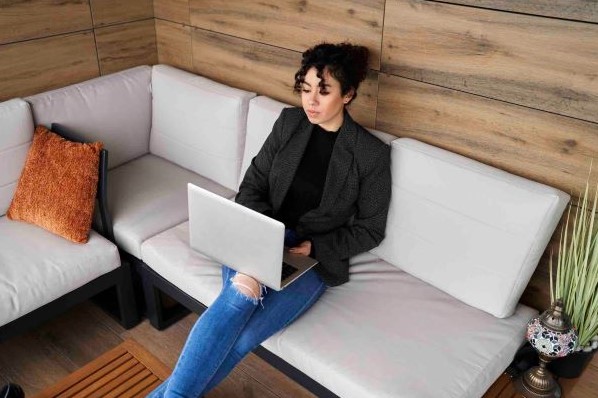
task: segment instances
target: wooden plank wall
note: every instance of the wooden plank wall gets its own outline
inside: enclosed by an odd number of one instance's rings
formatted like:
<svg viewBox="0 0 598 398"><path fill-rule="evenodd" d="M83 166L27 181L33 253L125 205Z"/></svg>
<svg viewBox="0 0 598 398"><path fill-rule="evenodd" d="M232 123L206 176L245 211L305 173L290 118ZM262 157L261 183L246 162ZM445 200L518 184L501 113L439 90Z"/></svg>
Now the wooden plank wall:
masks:
<svg viewBox="0 0 598 398"><path fill-rule="evenodd" d="M0 101L16 97L22 97L71 84L138 65L158 63L153 4L152 0L130 0L126 1L108 0L0 0Z"/></svg>
<svg viewBox="0 0 598 398"><path fill-rule="evenodd" d="M365 0L131 0L126 2L113 0L0 0L0 100L31 94L141 64L166 63L289 103L300 104L292 90L293 76L304 48L321 41L336 42L346 40L366 45L372 53L370 73L350 111L361 124L400 136L413 137L522 176L560 188L576 198L587 177L590 161L598 152L598 2L583 0ZM547 258L546 254L523 297L525 302L539 308L548 306Z"/></svg>
<svg viewBox="0 0 598 398"><path fill-rule="evenodd" d="M301 51L316 42L348 40L366 45L372 52L370 75L350 113L361 123L396 135L415 138L531 179L560 188L576 197L586 180L591 159L598 153L598 2L582 0L448 0L438 1L416 0L299 0L154 0L159 61L177 66L231 85L258 92L288 103L300 104L291 91L293 75L298 66ZM545 254L522 300L540 309L548 305L548 258Z"/></svg>

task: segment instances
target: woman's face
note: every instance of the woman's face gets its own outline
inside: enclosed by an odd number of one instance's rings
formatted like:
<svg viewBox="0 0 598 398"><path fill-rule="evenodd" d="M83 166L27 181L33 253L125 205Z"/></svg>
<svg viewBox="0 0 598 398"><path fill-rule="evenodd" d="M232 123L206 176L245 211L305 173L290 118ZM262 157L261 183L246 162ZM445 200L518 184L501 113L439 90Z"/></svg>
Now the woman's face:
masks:
<svg viewBox="0 0 598 398"><path fill-rule="evenodd" d="M320 125L324 130L331 131L337 131L343 123L343 112L345 104L351 99L352 94L350 93L344 96L341 93L341 87L339 81L330 75L329 71L325 68L323 74L324 86L322 89L319 85L321 79L317 77L317 69L314 66L307 71L302 88L301 98L303 108L308 118L311 123Z"/></svg>

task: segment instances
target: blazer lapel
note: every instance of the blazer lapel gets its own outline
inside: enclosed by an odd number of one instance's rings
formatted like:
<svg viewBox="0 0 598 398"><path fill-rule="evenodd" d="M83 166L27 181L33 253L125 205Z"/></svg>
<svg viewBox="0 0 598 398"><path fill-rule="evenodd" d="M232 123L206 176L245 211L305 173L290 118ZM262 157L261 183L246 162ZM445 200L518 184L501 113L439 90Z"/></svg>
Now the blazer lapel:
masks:
<svg viewBox="0 0 598 398"><path fill-rule="evenodd" d="M273 209L276 212L280 207L295 176L296 171L301 160L312 133L313 126L306 117L289 139L285 146L278 153L273 163L271 170L275 172L274 181L274 187L271 198Z"/></svg>

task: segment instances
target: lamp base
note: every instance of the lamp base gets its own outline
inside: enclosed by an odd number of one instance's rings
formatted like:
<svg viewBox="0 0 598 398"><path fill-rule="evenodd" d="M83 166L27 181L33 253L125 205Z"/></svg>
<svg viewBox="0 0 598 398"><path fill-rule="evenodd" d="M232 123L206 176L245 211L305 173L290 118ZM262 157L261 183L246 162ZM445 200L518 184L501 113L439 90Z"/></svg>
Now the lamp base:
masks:
<svg viewBox="0 0 598 398"><path fill-rule="evenodd" d="M562 394L561 387L554 379L550 373L542 366L537 366L528 370L521 376L516 379L514 383L516 391L520 393L527 398L561 398Z"/></svg>

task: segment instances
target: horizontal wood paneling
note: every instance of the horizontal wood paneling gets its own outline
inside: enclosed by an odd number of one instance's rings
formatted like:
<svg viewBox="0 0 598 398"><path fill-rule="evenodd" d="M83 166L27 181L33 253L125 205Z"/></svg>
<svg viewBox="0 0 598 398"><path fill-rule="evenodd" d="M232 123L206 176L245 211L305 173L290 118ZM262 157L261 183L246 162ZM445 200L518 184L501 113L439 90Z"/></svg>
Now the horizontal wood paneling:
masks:
<svg viewBox="0 0 598 398"><path fill-rule="evenodd" d="M75 0L66 2L61 0L9 1L0 1L0 44L66 33L88 29L92 28L92 23L88 0Z"/></svg>
<svg viewBox="0 0 598 398"><path fill-rule="evenodd" d="M159 63L167 64L184 69L189 71L193 70L191 28L188 26L177 23L156 19L156 30L158 58Z"/></svg>
<svg viewBox="0 0 598 398"><path fill-rule="evenodd" d="M157 49L152 0L133 0L127 1L105 0L0 0L0 100L31 95L91 78L141 64L153 64L157 62ZM116 23L123 25L101 28L96 27ZM191 49L186 54L191 58Z"/></svg>
<svg viewBox="0 0 598 398"><path fill-rule="evenodd" d="M193 59L194 71L202 75L233 86L247 90L258 92L284 102L297 104L297 97L292 93L293 75L301 60L301 55L296 52L253 42L230 36L194 28L192 32Z"/></svg>
<svg viewBox="0 0 598 398"><path fill-rule="evenodd" d="M129 0L125 1L117 0L90 0L93 18L94 26L102 26L117 23L135 21L153 17L153 4L152 0Z"/></svg>
<svg viewBox="0 0 598 398"><path fill-rule="evenodd" d="M293 93L294 75L300 65L301 59L301 53L230 36L194 28L192 33L193 59L193 68L196 73L229 85L251 91L274 98L280 101L300 106L300 98ZM377 88L377 72L371 72L359 91L359 95L351 106L350 115L365 126L373 127L375 119L376 96Z"/></svg>
<svg viewBox="0 0 598 398"><path fill-rule="evenodd" d="M381 74L380 79L376 128L402 136L412 137L528 178L545 183L576 195L585 184L591 158L598 154L598 124L582 121L506 103L395 76Z"/></svg>
<svg viewBox="0 0 598 398"><path fill-rule="evenodd" d="M598 22L598 1L592 0L495 0L449 0L446 2L479 7L484 7L492 9L510 11L574 20L593 22Z"/></svg>
<svg viewBox="0 0 598 398"><path fill-rule="evenodd" d="M377 71L370 70L367 75L366 79L363 81L358 89L358 95L347 108L351 116L359 123L365 127L372 128L375 126L377 107L377 101L379 81L379 72Z"/></svg>
<svg viewBox="0 0 598 398"><path fill-rule="evenodd" d="M71 34L0 46L0 100L4 100L19 96L25 96L89 79L99 75L98 67L93 36L91 32L82 32L84 33Z"/></svg>
<svg viewBox="0 0 598 398"><path fill-rule="evenodd" d="M154 20L147 20L100 28L95 30L96 41L99 61L102 75L108 74L135 66L147 64L152 65L157 63L157 50L155 28Z"/></svg>
<svg viewBox="0 0 598 398"><path fill-rule="evenodd" d="M382 59L382 70L389 73L556 113L598 123L598 25L539 17L417 0L388 0L386 7Z"/></svg>
<svg viewBox="0 0 598 398"><path fill-rule="evenodd" d="M154 13L155 17L180 23L189 25L190 23L189 0L154 0Z"/></svg>
<svg viewBox="0 0 598 398"><path fill-rule="evenodd" d="M196 27L231 35L297 51L302 51L324 40L331 42L349 41L367 46L372 53L371 64L372 69L379 69L379 58L384 6L384 0L323 0L319 1L271 0L242 0L232 1L210 0L190 0L191 24Z"/></svg>

